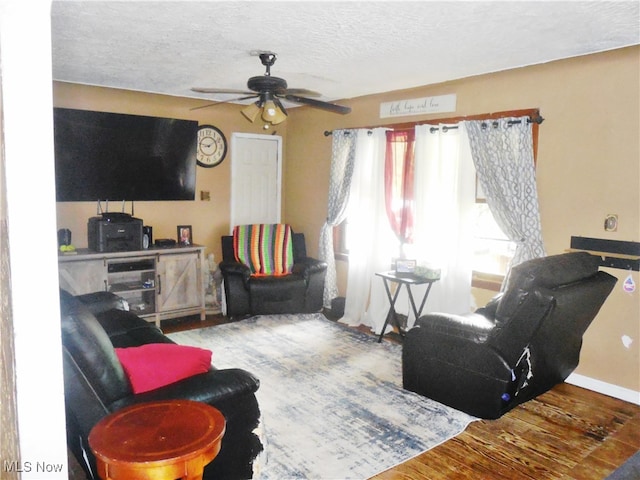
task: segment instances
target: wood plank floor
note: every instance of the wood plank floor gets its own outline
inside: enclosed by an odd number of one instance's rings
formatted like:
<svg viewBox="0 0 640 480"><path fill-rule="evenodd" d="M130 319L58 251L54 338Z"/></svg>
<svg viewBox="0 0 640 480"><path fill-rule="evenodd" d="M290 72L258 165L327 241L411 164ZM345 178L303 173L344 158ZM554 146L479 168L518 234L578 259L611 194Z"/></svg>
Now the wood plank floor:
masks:
<svg viewBox="0 0 640 480"><path fill-rule="evenodd" d="M536 399L521 405L497 420L473 422L462 434L429 451L374 477L375 480L412 480L417 479L530 480L551 479L574 480L602 480L640 449L640 406L632 404L567 384L561 384ZM227 320L219 315L214 315L201 322L197 317L162 323L165 333L222 324ZM83 478L78 465L70 471L70 478Z"/></svg>
<svg viewBox="0 0 640 480"><path fill-rule="evenodd" d="M407 479L536 479L597 480L605 478L640 448L640 407L568 384L561 384L536 399L521 405L497 420L473 422L461 435L417 457L375 477L376 480Z"/></svg>

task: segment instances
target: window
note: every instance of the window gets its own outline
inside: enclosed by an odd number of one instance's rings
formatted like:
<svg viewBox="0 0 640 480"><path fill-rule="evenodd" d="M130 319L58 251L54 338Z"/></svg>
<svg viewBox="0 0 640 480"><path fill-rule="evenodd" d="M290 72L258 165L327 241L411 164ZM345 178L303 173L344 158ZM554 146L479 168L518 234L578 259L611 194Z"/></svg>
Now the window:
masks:
<svg viewBox="0 0 640 480"><path fill-rule="evenodd" d="M507 272L509 263L515 252L516 244L508 239L497 224L487 204L483 203L475 203L473 213L473 228L474 232L473 249L473 259L474 283L482 284L487 289L487 283L501 283L504 276Z"/></svg>
<svg viewBox="0 0 640 480"><path fill-rule="evenodd" d="M510 241L498 226L487 204L479 199L474 207L473 271L473 280L472 285L475 287L499 291L510 262L515 252L516 244ZM422 123L443 124L454 124L463 120L486 120L511 116L514 117L529 116L533 119L539 119L540 115L538 109L526 109L489 114L445 119L439 119ZM334 247L336 259L348 260L348 218L334 229ZM537 145L539 126L539 121L534 121L532 131L533 141L534 163L537 156ZM388 128L409 130L415 127L419 123L388 125Z"/></svg>
<svg viewBox="0 0 640 480"><path fill-rule="evenodd" d="M488 290L499 291L511 260L515 252L516 244L508 239L497 224L486 202L479 202L474 205L473 212L473 229L474 233L472 265L473 275L472 286ZM349 247L348 224L348 217L341 224L334 228L334 242L335 258L344 261L348 261Z"/></svg>

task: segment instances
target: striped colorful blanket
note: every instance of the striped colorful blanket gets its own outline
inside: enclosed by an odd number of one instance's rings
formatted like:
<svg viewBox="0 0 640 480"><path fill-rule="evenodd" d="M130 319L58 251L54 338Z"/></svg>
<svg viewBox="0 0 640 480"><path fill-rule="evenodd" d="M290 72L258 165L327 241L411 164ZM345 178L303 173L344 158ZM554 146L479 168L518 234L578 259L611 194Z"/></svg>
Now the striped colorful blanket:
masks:
<svg viewBox="0 0 640 480"><path fill-rule="evenodd" d="M265 275L285 275L291 273L293 264L293 250L290 226L285 224L255 224L251 225L243 225L234 227L233 236L234 253L236 260L248 266L252 275L258 276Z"/></svg>

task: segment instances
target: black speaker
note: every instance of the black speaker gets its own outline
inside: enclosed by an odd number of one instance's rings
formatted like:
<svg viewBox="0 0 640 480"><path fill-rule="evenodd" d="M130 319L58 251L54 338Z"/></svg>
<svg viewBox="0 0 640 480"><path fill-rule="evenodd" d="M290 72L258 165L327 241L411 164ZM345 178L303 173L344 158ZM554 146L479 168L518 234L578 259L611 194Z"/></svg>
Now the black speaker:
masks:
<svg viewBox="0 0 640 480"><path fill-rule="evenodd" d="M142 242L144 250L145 249L149 248L153 243L152 227L150 226L143 226L143 237Z"/></svg>
<svg viewBox="0 0 640 480"><path fill-rule="evenodd" d="M58 246L63 246L71 245L71 239L72 235L71 230L67 229L61 229L57 231L58 241Z"/></svg>

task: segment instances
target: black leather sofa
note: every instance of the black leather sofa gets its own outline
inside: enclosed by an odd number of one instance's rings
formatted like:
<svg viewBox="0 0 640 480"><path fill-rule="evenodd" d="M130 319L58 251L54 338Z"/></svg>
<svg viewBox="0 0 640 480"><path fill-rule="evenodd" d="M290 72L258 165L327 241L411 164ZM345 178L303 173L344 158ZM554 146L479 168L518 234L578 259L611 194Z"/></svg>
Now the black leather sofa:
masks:
<svg viewBox="0 0 640 480"><path fill-rule="evenodd" d="M228 317L241 317L249 315L296 313L311 313L321 311L323 304L323 294L327 263L307 256L304 233L292 233L294 263L292 273L284 276L271 276L251 277L249 267L235 260L232 236L221 236L223 259L219 266L224 282L226 313Z"/></svg>
<svg viewBox="0 0 640 480"><path fill-rule="evenodd" d="M534 259L513 268L505 290L484 307L465 315L434 313L422 316L407 333L403 345L403 384L405 388L475 416L490 419L497 418L513 408L547 391L567 378L578 365L583 335L617 282L615 277L599 270L600 258L584 252L576 252Z"/></svg>
<svg viewBox="0 0 640 480"><path fill-rule="evenodd" d="M141 402L171 399L188 399L207 403L219 409L227 421L220 454L205 468L204 478L231 479L251 478L253 461L262 449L261 441L254 432L259 423L260 413L255 394L259 386L259 380L248 372L240 369L217 369L213 367L208 371L145 393L134 394L114 349L139 346L150 343L174 343L154 325L123 309L125 305L120 297L108 292L99 292L75 297L65 291L61 291L61 320L67 435L68 446L89 477L94 479L95 459L88 445L88 436L93 426L103 417L126 406Z"/></svg>

